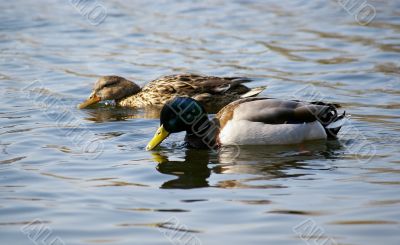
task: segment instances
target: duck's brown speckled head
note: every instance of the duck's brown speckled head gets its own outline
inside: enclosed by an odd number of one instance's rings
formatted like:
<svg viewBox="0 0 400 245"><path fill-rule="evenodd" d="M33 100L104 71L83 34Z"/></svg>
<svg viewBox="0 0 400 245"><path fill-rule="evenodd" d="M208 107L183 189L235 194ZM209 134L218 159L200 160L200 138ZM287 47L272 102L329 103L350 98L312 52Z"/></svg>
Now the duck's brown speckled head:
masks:
<svg viewBox="0 0 400 245"><path fill-rule="evenodd" d="M93 91L87 100L77 106L81 109L85 108L100 101L109 100L115 100L117 101L129 96L137 93L141 90L139 86L133 82L130 81L122 77L113 75L111 76L103 76L98 79L94 86Z"/></svg>

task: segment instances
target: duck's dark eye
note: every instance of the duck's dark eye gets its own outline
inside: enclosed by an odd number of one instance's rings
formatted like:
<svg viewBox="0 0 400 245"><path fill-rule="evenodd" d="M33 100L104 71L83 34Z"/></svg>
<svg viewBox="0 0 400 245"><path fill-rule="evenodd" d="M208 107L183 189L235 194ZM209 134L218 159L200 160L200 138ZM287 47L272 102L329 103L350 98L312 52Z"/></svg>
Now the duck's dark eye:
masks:
<svg viewBox="0 0 400 245"><path fill-rule="evenodd" d="M116 84L118 82L116 81L110 81L112 82L108 82L102 87L110 87Z"/></svg>
<svg viewBox="0 0 400 245"><path fill-rule="evenodd" d="M189 108L186 109L182 115L182 119L185 123L190 124L191 124L199 118L202 114L202 110L199 104L192 103Z"/></svg>
<svg viewBox="0 0 400 245"><path fill-rule="evenodd" d="M176 132L183 131L185 128L181 121L177 118L172 118L167 121L163 123L164 127L167 131L173 133L171 132Z"/></svg>
<svg viewBox="0 0 400 245"><path fill-rule="evenodd" d="M171 128L176 128L177 120L176 118L172 118L174 119L170 119L168 122L168 127Z"/></svg>

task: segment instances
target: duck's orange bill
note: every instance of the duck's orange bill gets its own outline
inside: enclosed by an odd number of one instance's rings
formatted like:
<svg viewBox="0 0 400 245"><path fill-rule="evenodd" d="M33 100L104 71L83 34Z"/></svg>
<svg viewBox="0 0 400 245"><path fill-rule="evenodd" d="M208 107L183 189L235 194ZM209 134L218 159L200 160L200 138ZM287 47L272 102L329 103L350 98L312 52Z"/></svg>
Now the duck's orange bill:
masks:
<svg viewBox="0 0 400 245"><path fill-rule="evenodd" d="M164 129L163 125L161 125L158 129L154 136L153 137L147 145L146 148L147 151L151 150L158 146L162 141L168 137L170 133Z"/></svg>
<svg viewBox="0 0 400 245"><path fill-rule="evenodd" d="M101 98L94 94L90 96L87 100L77 106L79 107L77 108L81 109L85 108L93 104L98 103L101 99Z"/></svg>

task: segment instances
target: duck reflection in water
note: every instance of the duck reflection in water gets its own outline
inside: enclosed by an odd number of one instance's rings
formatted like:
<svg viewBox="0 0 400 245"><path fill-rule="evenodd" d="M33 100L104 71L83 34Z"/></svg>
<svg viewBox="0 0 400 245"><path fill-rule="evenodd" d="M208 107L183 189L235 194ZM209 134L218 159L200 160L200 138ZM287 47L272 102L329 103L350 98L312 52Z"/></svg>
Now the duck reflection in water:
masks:
<svg viewBox="0 0 400 245"><path fill-rule="evenodd" d="M178 178L168 181L162 184L161 188L174 188L185 189L205 187L209 187L208 179L211 173L211 169L208 168L210 154L208 150L187 149L184 157L184 161L169 161L167 155L159 152L152 152L153 158L157 164L157 170L161 173L169 175L177 176Z"/></svg>
<svg viewBox="0 0 400 245"><path fill-rule="evenodd" d="M123 121L129 119L138 119L136 118L145 119L159 119L160 109L155 107L150 107L142 109L136 109L121 107L116 107L109 105L98 104L93 106L94 108L90 110L86 110L84 113L88 115L85 119L89 121L97 122L118 121Z"/></svg>
<svg viewBox="0 0 400 245"><path fill-rule="evenodd" d="M182 160L169 160L169 156L175 158L177 152L166 151L152 152L153 159L157 164L157 169L160 173L175 176L178 178L163 183L160 188L172 188L185 189L205 187L232 188L286 188L283 185L268 181L281 178L294 178L308 175L312 175L311 171L315 169L322 170L328 170L332 168L331 164L322 166L311 161L322 159L334 159L342 155L343 148L338 141L324 142L309 142L305 144L298 145L276 146L256 146L222 147L217 153L209 150L186 149ZM219 177L215 184L208 180L212 173L225 175ZM238 175L246 175L246 178L240 179L231 179L231 175L239 176Z"/></svg>

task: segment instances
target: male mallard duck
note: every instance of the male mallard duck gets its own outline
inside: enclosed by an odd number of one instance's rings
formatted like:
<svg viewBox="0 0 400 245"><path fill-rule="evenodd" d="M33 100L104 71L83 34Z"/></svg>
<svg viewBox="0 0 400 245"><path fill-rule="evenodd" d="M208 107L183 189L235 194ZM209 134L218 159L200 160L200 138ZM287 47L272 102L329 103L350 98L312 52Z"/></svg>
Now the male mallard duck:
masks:
<svg viewBox="0 0 400 245"><path fill-rule="evenodd" d="M256 96L266 88L264 87L259 87L251 89L242 84L251 81L250 79L241 77L223 77L205 76L190 74L184 74L180 75L171 75L162 77L152 81L141 89L137 84L122 77L116 76L102 76L95 84L94 89L89 98L78 106L81 109L103 100L115 100L118 105L136 108L142 108L152 106L161 107L168 101L177 96L185 96L194 98L208 109L218 110L227 104L241 98Z"/></svg>
<svg viewBox="0 0 400 245"><path fill-rule="evenodd" d="M320 102L305 102L265 98L247 98L232 102L219 111L213 120L209 120L206 112L199 102L191 98L177 97L163 106L160 115L160 126L153 138L148 144L146 150L152 150L172 133L186 131L185 141L192 148L215 148L224 145L271 145L296 144L307 140L328 139L335 138L343 123L345 114L338 116L336 109L337 105Z"/></svg>

